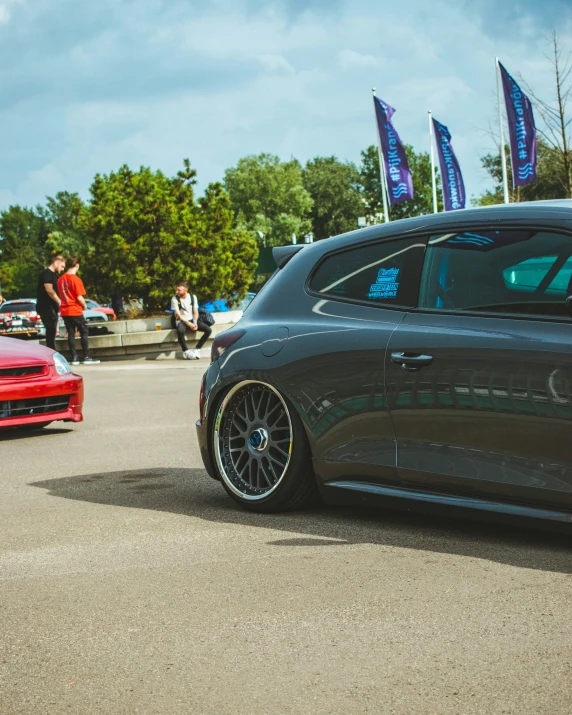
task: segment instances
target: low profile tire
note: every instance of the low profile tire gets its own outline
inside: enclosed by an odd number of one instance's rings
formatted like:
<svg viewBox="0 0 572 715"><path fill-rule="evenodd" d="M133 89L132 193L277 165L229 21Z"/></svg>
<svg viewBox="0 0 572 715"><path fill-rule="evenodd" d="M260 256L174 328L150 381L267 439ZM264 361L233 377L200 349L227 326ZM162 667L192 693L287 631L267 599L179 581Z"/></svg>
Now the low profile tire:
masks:
<svg viewBox="0 0 572 715"><path fill-rule="evenodd" d="M307 508L318 501L318 491L312 467L311 455L303 425L296 412L276 389L265 383L254 381L244 381L232 387L226 394L219 405L212 429L212 441L215 463L219 478L228 494L238 503L248 510L267 513Z"/></svg>

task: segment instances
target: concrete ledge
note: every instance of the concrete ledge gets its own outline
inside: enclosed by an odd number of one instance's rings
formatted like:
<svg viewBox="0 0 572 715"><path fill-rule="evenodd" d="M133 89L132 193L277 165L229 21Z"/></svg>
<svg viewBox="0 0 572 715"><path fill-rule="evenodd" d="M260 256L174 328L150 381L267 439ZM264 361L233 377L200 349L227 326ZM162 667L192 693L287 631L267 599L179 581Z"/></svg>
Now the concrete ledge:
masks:
<svg viewBox="0 0 572 715"><path fill-rule="evenodd" d="M91 352L93 357L100 357L104 356L107 358L114 358L124 356L126 353L124 347L115 347L94 349L90 347ZM81 348L82 347L78 346L78 353L81 357ZM56 347L58 347L57 342L56 343ZM58 352L62 352L61 350ZM66 352L67 355L67 349Z"/></svg>
<svg viewBox="0 0 572 715"><path fill-rule="evenodd" d="M125 325L125 329L121 332L128 333L136 333L152 331L156 331L156 327L159 323L161 330L171 330L171 317L169 315L164 317L147 319L137 319L122 321L117 321Z"/></svg>
<svg viewBox="0 0 572 715"><path fill-rule="evenodd" d="M133 333L129 333L116 337L121 337L122 345L127 346L150 344L161 344L168 341L178 344L177 333L173 328L169 330ZM192 343L196 342L202 337L203 333L186 331L186 339L188 343ZM230 325L219 325L215 324L212 328L212 338L231 327Z"/></svg>
<svg viewBox="0 0 572 715"><path fill-rule="evenodd" d="M129 346L154 344L155 345L167 342L177 342L177 335L176 331L171 329L158 331L126 333L126 334L115 336L121 339L121 344L126 347Z"/></svg>
<svg viewBox="0 0 572 715"><path fill-rule="evenodd" d="M182 357L182 352L178 343L179 342L166 342L160 345L155 344L153 345L141 345L127 346L124 348L125 354L130 355L144 354L161 353L166 353L179 352Z"/></svg>
<svg viewBox="0 0 572 715"><path fill-rule="evenodd" d="M166 349L160 351L154 350L144 351L133 349L126 348L126 353L124 357L111 358L115 360L160 360L177 359L184 360L183 354L179 346L177 344L176 349L174 345L172 350ZM210 350L205 347L202 351L202 357L205 358L210 356ZM103 355L101 359L107 359Z"/></svg>
<svg viewBox="0 0 572 715"><path fill-rule="evenodd" d="M122 345L121 336L113 334L109 335L89 336L89 345L94 347L107 348L121 347ZM56 338L56 346L59 352L63 352L58 347L64 348L67 352L68 342L67 337L65 338ZM76 337L75 342L76 348L81 349L81 343L80 338Z"/></svg>
<svg viewBox="0 0 572 715"><path fill-rule="evenodd" d="M109 332L116 334L122 334L152 332L159 332L167 330L171 330L171 315L166 315L152 318L146 318L127 320L112 320L104 321L96 324L107 329ZM215 323L214 328L218 328L222 326L226 328L239 321L243 314L243 311L230 311L221 313L214 313ZM60 321L60 334L63 338L67 334L63 321ZM157 325L160 325L161 330L157 331Z"/></svg>
<svg viewBox="0 0 572 715"><path fill-rule="evenodd" d="M155 330L135 332L115 333L104 335L89 336L89 345L92 356L102 359L119 359L127 357L133 358L139 355L146 359L169 359L178 356L182 359L183 355L178 343L176 330L170 328L159 331ZM69 357L69 352L67 338L60 337L56 339L56 350ZM187 342L191 350L201 337L202 333L187 331L186 336ZM232 327L232 324L215 324L212 328L212 337L217 335ZM75 338L76 351L81 355L81 345L80 338ZM212 339L207 340L205 347L205 356L210 350ZM119 323L128 322L143 322L141 321L115 321ZM108 323L107 327L111 327L114 323Z"/></svg>

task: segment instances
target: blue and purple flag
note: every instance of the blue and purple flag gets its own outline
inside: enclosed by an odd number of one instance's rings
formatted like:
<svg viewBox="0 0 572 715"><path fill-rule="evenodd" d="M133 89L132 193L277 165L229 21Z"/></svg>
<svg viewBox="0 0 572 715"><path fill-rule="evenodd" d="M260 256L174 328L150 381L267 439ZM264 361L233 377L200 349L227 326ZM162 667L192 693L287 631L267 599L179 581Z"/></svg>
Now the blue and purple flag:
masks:
<svg viewBox="0 0 572 715"><path fill-rule="evenodd" d="M513 183L515 187L523 186L536 180L537 176L536 165L537 160L536 153L536 131L532 107L528 97L499 61L499 65L502 81L509 131L512 169L513 173Z"/></svg>
<svg viewBox="0 0 572 715"><path fill-rule="evenodd" d="M432 119L439 161L442 184L445 211L447 211L465 208L466 197L464 183L458 161L451 144L451 135L447 127L433 118Z"/></svg>
<svg viewBox="0 0 572 715"><path fill-rule="evenodd" d="M380 144L382 150L389 201L392 206L413 198L414 194L411 176L404 147L391 121L395 110L374 95L374 104Z"/></svg>

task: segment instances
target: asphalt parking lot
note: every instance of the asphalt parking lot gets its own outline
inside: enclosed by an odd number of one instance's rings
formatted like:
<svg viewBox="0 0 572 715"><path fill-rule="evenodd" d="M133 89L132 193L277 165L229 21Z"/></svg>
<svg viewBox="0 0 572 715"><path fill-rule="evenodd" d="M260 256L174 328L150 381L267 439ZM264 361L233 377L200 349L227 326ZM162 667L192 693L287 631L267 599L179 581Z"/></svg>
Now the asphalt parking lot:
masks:
<svg viewBox="0 0 572 715"><path fill-rule="evenodd" d="M203 470L194 436L199 381L207 361L194 362L110 363L78 369L86 378L85 422L79 426L55 425L38 432L0 434L0 714L9 713L437 713L569 713L572 678L572 542L567 536L493 524L397 512L323 508L287 515L261 516L240 512Z"/></svg>

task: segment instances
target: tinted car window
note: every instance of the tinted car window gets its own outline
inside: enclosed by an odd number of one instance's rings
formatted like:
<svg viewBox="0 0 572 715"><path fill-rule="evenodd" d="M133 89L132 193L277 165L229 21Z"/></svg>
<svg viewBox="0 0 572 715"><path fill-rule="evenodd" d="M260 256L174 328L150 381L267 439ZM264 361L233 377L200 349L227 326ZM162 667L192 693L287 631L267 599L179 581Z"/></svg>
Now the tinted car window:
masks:
<svg viewBox="0 0 572 715"><path fill-rule="evenodd" d="M572 237L562 234L541 231L506 230L451 233L429 238L421 284L419 307L506 313L522 315L560 317L567 318L565 300L572 288Z"/></svg>
<svg viewBox="0 0 572 715"><path fill-rule="evenodd" d="M523 290L536 290L556 260L558 256L543 256L536 258L527 259L507 268L502 272L508 288L514 286Z"/></svg>
<svg viewBox="0 0 572 715"><path fill-rule="evenodd" d="M0 313L24 312L35 311L37 306L33 303L23 303L4 303L0 308Z"/></svg>
<svg viewBox="0 0 572 715"><path fill-rule="evenodd" d="M418 239L397 240L369 244L330 255L321 262L310 281L310 289L322 295L373 304L394 305L405 307L415 307L417 299L420 273L426 241Z"/></svg>
<svg viewBox="0 0 572 715"><path fill-rule="evenodd" d="M546 292L549 293L559 294L561 298L566 299L572 292L570 288L572 285L572 258L569 258L561 267L548 287Z"/></svg>

